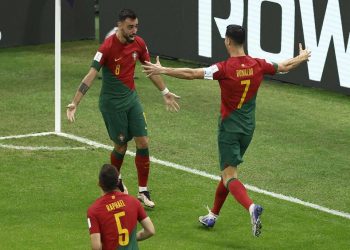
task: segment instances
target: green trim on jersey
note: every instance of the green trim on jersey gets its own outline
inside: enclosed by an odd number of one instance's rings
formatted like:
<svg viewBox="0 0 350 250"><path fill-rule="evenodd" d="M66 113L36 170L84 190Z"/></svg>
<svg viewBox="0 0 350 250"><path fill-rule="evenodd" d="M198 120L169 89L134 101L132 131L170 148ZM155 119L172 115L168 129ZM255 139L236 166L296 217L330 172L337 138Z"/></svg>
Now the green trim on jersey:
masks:
<svg viewBox="0 0 350 250"><path fill-rule="evenodd" d="M97 71L100 71L101 67L102 67L98 61L93 60L91 64L91 67L95 68Z"/></svg>
<svg viewBox="0 0 350 250"><path fill-rule="evenodd" d="M134 230L129 234L129 244L126 246L120 246L116 249L119 250L139 250L139 249L136 236L137 229L137 225Z"/></svg>
<svg viewBox="0 0 350 250"><path fill-rule="evenodd" d="M103 78L101 92L100 91L99 107L101 112L115 112L124 111L128 109L134 105L138 101L138 97L136 91L132 90L121 81L113 74L110 71L107 67L102 67L102 74Z"/></svg>
<svg viewBox="0 0 350 250"><path fill-rule="evenodd" d="M256 101L256 94L252 99L247 102L248 103L243 104L241 108L234 111L227 117L226 117L222 120L220 116L219 121L219 128L224 131L226 132L233 133L241 133L246 135L250 135L253 134L255 127L255 115Z"/></svg>
<svg viewBox="0 0 350 250"><path fill-rule="evenodd" d="M272 62L274 69L275 67L275 71L277 74L278 70L278 64L274 62Z"/></svg>

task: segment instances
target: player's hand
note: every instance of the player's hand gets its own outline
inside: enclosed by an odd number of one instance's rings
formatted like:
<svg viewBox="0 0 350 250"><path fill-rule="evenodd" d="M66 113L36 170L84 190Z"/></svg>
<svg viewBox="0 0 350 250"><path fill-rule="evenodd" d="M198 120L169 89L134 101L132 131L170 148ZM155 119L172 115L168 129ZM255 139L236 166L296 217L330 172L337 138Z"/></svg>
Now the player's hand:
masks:
<svg viewBox="0 0 350 250"><path fill-rule="evenodd" d="M171 92L170 92L163 96L166 106L166 108L168 111L175 112L173 111L178 112L180 109L180 107L178 103L177 104L177 100L181 99L180 98L180 96L178 96L175 94Z"/></svg>
<svg viewBox="0 0 350 250"><path fill-rule="evenodd" d="M70 103L67 107L67 112L66 110L67 117L70 122L74 122L75 120L75 116L76 108L77 108L76 104L72 103Z"/></svg>
<svg viewBox="0 0 350 250"><path fill-rule="evenodd" d="M156 63L154 64L150 62L146 61L145 60L145 64L142 65L143 69L142 73L143 72L147 74L147 77L149 77L153 75L159 75L163 73L164 67L163 68L160 62L159 57L158 55L156 58Z"/></svg>
<svg viewBox="0 0 350 250"><path fill-rule="evenodd" d="M308 61L311 56L311 51L308 50L308 48L303 49L303 47L301 43L299 43L299 55L300 59L302 59L304 61Z"/></svg>

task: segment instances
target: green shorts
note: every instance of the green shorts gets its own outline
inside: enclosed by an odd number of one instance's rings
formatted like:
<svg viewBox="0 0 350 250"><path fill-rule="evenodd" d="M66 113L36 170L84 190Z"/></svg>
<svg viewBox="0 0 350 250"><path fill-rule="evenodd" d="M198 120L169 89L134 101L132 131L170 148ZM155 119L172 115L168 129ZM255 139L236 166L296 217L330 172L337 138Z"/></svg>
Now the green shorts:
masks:
<svg viewBox="0 0 350 250"><path fill-rule="evenodd" d="M252 139L253 135L247 135L240 133L225 132L219 129L218 136L219 159L220 163L220 168L222 172L227 166L237 166L243 162L243 156L247 149Z"/></svg>
<svg viewBox="0 0 350 250"><path fill-rule="evenodd" d="M145 115L142 106L138 100L134 105L127 110L118 112L101 112L109 135L110 139L115 143L119 145L124 145L134 137L138 137L147 136L147 125Z"/></svg>

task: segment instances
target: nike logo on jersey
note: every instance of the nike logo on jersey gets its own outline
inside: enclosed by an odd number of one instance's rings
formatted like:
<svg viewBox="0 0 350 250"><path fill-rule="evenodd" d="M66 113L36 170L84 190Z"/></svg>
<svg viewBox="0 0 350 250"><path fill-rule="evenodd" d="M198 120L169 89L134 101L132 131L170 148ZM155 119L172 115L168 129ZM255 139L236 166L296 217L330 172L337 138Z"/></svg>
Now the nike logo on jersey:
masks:
<svg viewBox="0 0 350 250"><path fill-rule="evenodd" d="M114 59L115 63L116 62L122 59L122 57L117 58L119 59Z"/></svg>

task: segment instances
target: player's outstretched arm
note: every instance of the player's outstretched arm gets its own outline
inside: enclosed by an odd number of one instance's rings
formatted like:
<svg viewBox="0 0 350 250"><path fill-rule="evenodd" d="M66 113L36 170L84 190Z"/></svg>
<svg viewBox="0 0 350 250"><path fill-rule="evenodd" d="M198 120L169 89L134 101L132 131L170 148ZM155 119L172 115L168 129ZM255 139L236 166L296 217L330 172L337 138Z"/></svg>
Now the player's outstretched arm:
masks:
<svg viewBox="0 0 350 250"><path fill-rule="evenodd" d="M302 45L303 44L299 43L299 55L295 57L284 61L278 64L278 72L288 72L293 69L297 67L302 63L308 61L311 55L311 51L310 51L307 49L303 49Z"/></svg>
<svg viewBox="0 0 350 250"><path fill-rule="evenodd" d="M67 117L70 122L74 122L75 120L75 114L77 107L79 104L81 100L91 86L98 73L98 71L94 68L90 68L89 72L88 73L83 79L77 90L73 99L71 103L67 105Z"/></svg>
<svg viewBox="0 0 350 250"><path fill-rule="evenodd" d="M188 68L176 68L164 67L160 64L159 57L156 58L156 63L154 64L150 62L145 62L145 64L141 66L143 67L143 72L147 74L147 77L150 77L156 75L164 74L172 77L189 80L198 79L204 79L204 69L202 68L194 68L196 69Z"/></svg>
<svg viewBox="0 0 350 250"><path fill-rule="evenodd" d="M137 241L141 241L146 239L149 238L155 234L155 229L153 224L150 218L148 217L147 217L140 222L143 228L137 234Z"/></svg>
<svg viewBox="0 0 350 250"><path fill-rule="evenodd" d="M166 109L169 111L173 111L178 112L180 108L179 104L177 102L180 98L180 96L179 96L174 93L170 92L168 88L166 86L162 78L159 74L153 74L155 75L150 75L148 76L153 83L158 89L162 93L164 101L166 105ZM160 66L159 60L159 57L157 57L157 62Z"/></svg>

